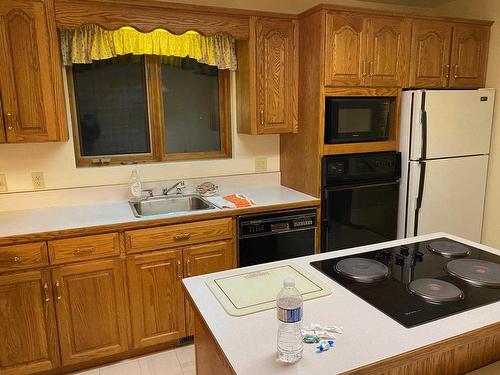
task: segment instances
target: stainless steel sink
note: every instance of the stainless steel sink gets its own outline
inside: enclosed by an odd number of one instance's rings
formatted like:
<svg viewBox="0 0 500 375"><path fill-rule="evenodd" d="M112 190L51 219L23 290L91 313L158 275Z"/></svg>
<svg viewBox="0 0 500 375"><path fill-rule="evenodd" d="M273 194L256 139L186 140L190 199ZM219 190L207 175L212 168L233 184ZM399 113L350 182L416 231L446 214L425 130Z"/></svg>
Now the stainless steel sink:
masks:
<svg viewBox="0 0 500 375"><path fill-rule="evenodd" d="M135 217L143 217L157 215L161 215L187 212L208 210L215 209L215 206L204 200L199 195L183 195L179 196L166 196L152 197L136 202L130 201L129 203Z"/></svg>

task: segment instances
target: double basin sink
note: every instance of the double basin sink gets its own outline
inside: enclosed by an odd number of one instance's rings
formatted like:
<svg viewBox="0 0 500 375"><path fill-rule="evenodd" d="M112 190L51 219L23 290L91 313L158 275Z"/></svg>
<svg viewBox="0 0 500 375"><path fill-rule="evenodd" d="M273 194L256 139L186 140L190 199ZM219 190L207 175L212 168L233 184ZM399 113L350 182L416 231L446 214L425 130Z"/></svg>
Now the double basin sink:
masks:
<svg viewBox="0 0 500 375"><path fill-rule="evenodd" d="M156 196L143 199L139 201L130 201L129 203L135 217L145 217L157 215L161 215L210 210L215 209L214 205L197 195L192 195L157 196Z"/></svg>

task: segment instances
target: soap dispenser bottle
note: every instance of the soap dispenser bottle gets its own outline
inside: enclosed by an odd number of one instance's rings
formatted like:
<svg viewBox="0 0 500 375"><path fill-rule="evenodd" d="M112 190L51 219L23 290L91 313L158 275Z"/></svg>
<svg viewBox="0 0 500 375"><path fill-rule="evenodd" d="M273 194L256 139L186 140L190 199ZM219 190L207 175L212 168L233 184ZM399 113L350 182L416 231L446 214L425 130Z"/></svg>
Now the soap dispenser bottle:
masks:
<svg viewBox="0 0 500 375"><path fill-rule="evenodd" d="M131 174L129 185L129 191L131 200L137 201L141 199L142 193L142 185L138 172L134 169Z"/></svg>

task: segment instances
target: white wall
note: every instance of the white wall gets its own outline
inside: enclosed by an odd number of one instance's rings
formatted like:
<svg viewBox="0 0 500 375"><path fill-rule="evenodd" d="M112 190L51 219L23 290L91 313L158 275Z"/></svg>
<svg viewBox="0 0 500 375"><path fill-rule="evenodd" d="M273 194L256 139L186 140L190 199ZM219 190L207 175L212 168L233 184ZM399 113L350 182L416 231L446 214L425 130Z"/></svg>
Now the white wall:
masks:
<svg viewBox="0 0 500 375"><path fill-rule="evenodd" d="M6 175L9 192L33 191L31 172L40 171L44 173L46 188L53 189L127 183L132 169L137 168L143 180L148 181L170 180L175 179L231 175L236 174L254 173L254 158L263 156L268 158L268 171L279 171L279 135L256 136L242 135L236 133L235 92L235 81L233 73L232 77L232 120L233 142L233 159L199 161L155 163L132 166L114 166L79 168L75 167L74 149L73 140L63 143L25 144L6 144L0 145L0 174Z"/></svg>

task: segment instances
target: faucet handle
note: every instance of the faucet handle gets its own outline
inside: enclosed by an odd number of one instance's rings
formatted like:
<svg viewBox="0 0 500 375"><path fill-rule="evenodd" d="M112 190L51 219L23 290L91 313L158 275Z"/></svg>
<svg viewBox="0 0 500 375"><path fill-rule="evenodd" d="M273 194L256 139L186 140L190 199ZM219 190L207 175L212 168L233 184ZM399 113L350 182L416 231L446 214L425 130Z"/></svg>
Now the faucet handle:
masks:
<svg viewBox="0 0 500 375"><path fill-rule="evenodd" d="M150 198L154 196L153 190L151 189L145 189L143 190L142 191L142 196L147 197L145 198Z"/></svg>
<svg viewBox="0 0 500 375"><path fill-rule="evenodd" d="M180 181L178 185L176 187L176 193L178 194L182 194L182 190L186 188L185 183L184 181Z"/></svg>

